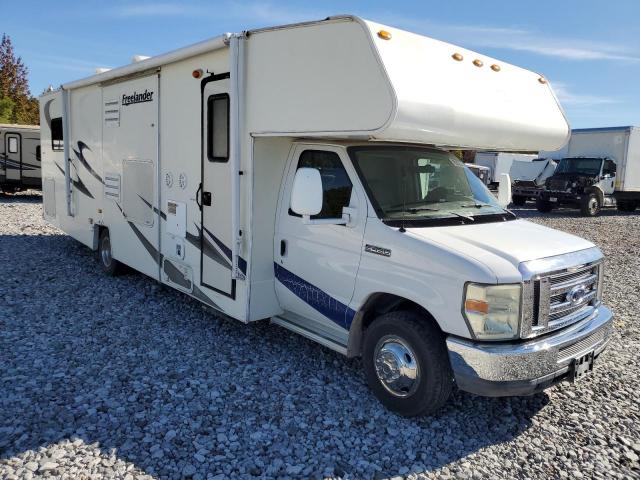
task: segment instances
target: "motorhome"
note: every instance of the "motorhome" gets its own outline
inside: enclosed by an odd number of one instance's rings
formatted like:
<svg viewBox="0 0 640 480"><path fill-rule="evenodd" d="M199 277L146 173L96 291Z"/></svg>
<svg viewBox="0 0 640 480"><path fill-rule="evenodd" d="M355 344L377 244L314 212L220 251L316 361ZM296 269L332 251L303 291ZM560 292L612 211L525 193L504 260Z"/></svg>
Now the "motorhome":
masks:
<svg viewBox="0 0 640 480"><path fill-rule="evenodd" d="M347 15L316 21L230 34L65 84L40 98L43 151L43 207L45 219L95 251L106 274L114 275L123 263L194 298L227 316L245 323L268 320L349 357L362 357L365 378L373 391L386 407L407 417L431 413L443 405L454 387L484 395L529 395L562 380L577 380L590 370L612 334L612 313L601 303L603 254L589 241L518 219L507 209L509 184L502 182L499 201L448 149L520 150L557 149L567 141L569 126L545 77L461 47Z"/></svg>
<svg viewBox="0 0 640 480"><path fill-rule="evenodd" d="M559 163L554 175L547 179L543 190L537 200L538 211L549 212L559 206L579 207L583 216L597 216L603 207L617 207L620 211L633 212L640 204L640 127L626 126L619 127L577 129L573 130L569 141L561 150L546 153L558 159Z"/></svg>
<svg viewBox="0 0 640 480"><path fill-rule="evenodd" d="M0 191L7 193L13 193L21 190L41 188L40 147L40 130L39 126L8 124L0 124Z"/></svg>
<svg viewBox="0 0 640 480"><path fill-rule="evenodd" d="M490 170L490 178L489 185L495 188L499 183L501 175L510 173L511 167L514 161L529 162L534 160L537 158L537 154L516 153L492 151L493 152L480 151L475 154L474 163L477 165L488 167Z"/></svg>

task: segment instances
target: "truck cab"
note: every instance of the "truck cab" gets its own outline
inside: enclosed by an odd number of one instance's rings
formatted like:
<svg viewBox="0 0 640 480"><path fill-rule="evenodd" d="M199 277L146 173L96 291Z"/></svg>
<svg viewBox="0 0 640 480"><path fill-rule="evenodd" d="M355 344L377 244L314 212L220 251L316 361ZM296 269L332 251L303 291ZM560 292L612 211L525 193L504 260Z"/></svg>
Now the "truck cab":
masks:
<svg viewBox="0 0 640 480"><path fill-rule="evenodd" d="M560 160L554 174L546 180L544 189L540 194L537 203L538 210L542 212L550 212L554 207L562 205L574 206L580 208L583 215L588 216L596 216L602 207L614 205L613 194L615 190L616 174L616 164L611 158L589 157L568 157Z"/></svg>
<svg viewBox="0 0 640 480"><path fill-rule="evenodd" d="M493 396L532 394L562 380L574 379L591 369L612 331L610 311L602 305L602 253L588 241L516 218L489 191L483 183L450 152L421 145L374 142L367 143L298 141L292 147L280 194L274 245L276 290L283 313L274 320L351 356L361 356L370 387L386 406L407 416L431 412L442 405L454 385L472 393Z"/></svg>

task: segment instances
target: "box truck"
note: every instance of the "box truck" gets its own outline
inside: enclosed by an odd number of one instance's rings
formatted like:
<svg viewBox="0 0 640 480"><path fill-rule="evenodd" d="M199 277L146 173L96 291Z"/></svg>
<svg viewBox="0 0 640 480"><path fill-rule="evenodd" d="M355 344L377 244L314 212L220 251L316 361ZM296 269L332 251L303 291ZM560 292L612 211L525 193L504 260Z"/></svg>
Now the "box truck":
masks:
<svg viewBox="0 0 640 480"><path fill-rule="evenodd" d="M474 164L487 167L490 169L490 179L489 183L492 188L497 188L502 174L509 174L512 165L514 161L532 161L537 158L536 154L513 153L507 152L488 152L477 152L474 159Z"/></svg>
<svg viewBox="0 0 640 480"><path fill-rule="evenodd" d="M563 380L576 380L589 371L612 333L612 314L601 304L603 255L587 240L517 219L503 207L508 201L508 184L500 191L501 204L448 149L534 150L558 148L565 143L570 129L547 80L540 75L469 50L351 16L339 16L323 20L229 34L67 84L41 97L44 218L97 252L104 272L114 275L123 263L200 301L228 317L247 323L266 319L347 356L362 357L365 376L375 395L391 410L407 416L428 414L443 405L454 387L484 395L528 395Z"/></svg>
<svg viewBox="0 0 640 480"><path fill-rule="evenodd" d="M9 124L0 124L0 192L9 193L32 188L37 189L41 188L40 127L38 126Z"/></svg>
<svg viewBox="0 0 640 480"><path fill-rule="evenodd" d="M597 216L603 207L617 207L620 211L633 212L640 204L640 128L632 126L578 129L572 130L570 142L557 152L546 152L559 160L555 173L546 180L544 188L537 200L538 211L549 212L558 206L571 206L579 208L584 216Z"/></svg>

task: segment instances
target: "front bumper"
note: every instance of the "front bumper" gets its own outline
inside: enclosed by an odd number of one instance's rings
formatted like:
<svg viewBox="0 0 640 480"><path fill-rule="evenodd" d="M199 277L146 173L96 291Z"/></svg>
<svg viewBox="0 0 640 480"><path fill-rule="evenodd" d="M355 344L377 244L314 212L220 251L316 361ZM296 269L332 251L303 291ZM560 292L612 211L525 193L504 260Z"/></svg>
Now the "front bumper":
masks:
<svg viewBox="0 0 640 480"><path fill-rule="evenodd" d="M578 193L563 191L544 190L539 193L538 197L542 200L547 201L553 204L568 204L575 205L579 204L583 196L582 194Z"/></svg>
<svg viewBox="0 0 640 480"><path fill-rule="evenodd" d="M531 395L567 378L573 366L573 360L593 350L595 358L605 349L613 331L613 318L610 309L600 305L590 317L559 332L536 339L517 343L499 343L475 342L455 337L448 337L447 344L450 360L458 387L462 390L485 396L504 396Z"/></svg>

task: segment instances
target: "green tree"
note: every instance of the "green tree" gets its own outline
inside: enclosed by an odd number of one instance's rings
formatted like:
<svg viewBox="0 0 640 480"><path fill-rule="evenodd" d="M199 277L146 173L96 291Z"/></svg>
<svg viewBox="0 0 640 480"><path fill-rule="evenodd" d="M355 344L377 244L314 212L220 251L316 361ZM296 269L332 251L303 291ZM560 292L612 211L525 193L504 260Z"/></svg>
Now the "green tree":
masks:
<svg viewBox="0 0 640 480"><path fill-rule="evenodd" d="M31 95L28 84L28 70L21 58L16 56L10 37L4 33L0 42L0 118L5 123L39 124L38 107L38 101Z"/></svg>

